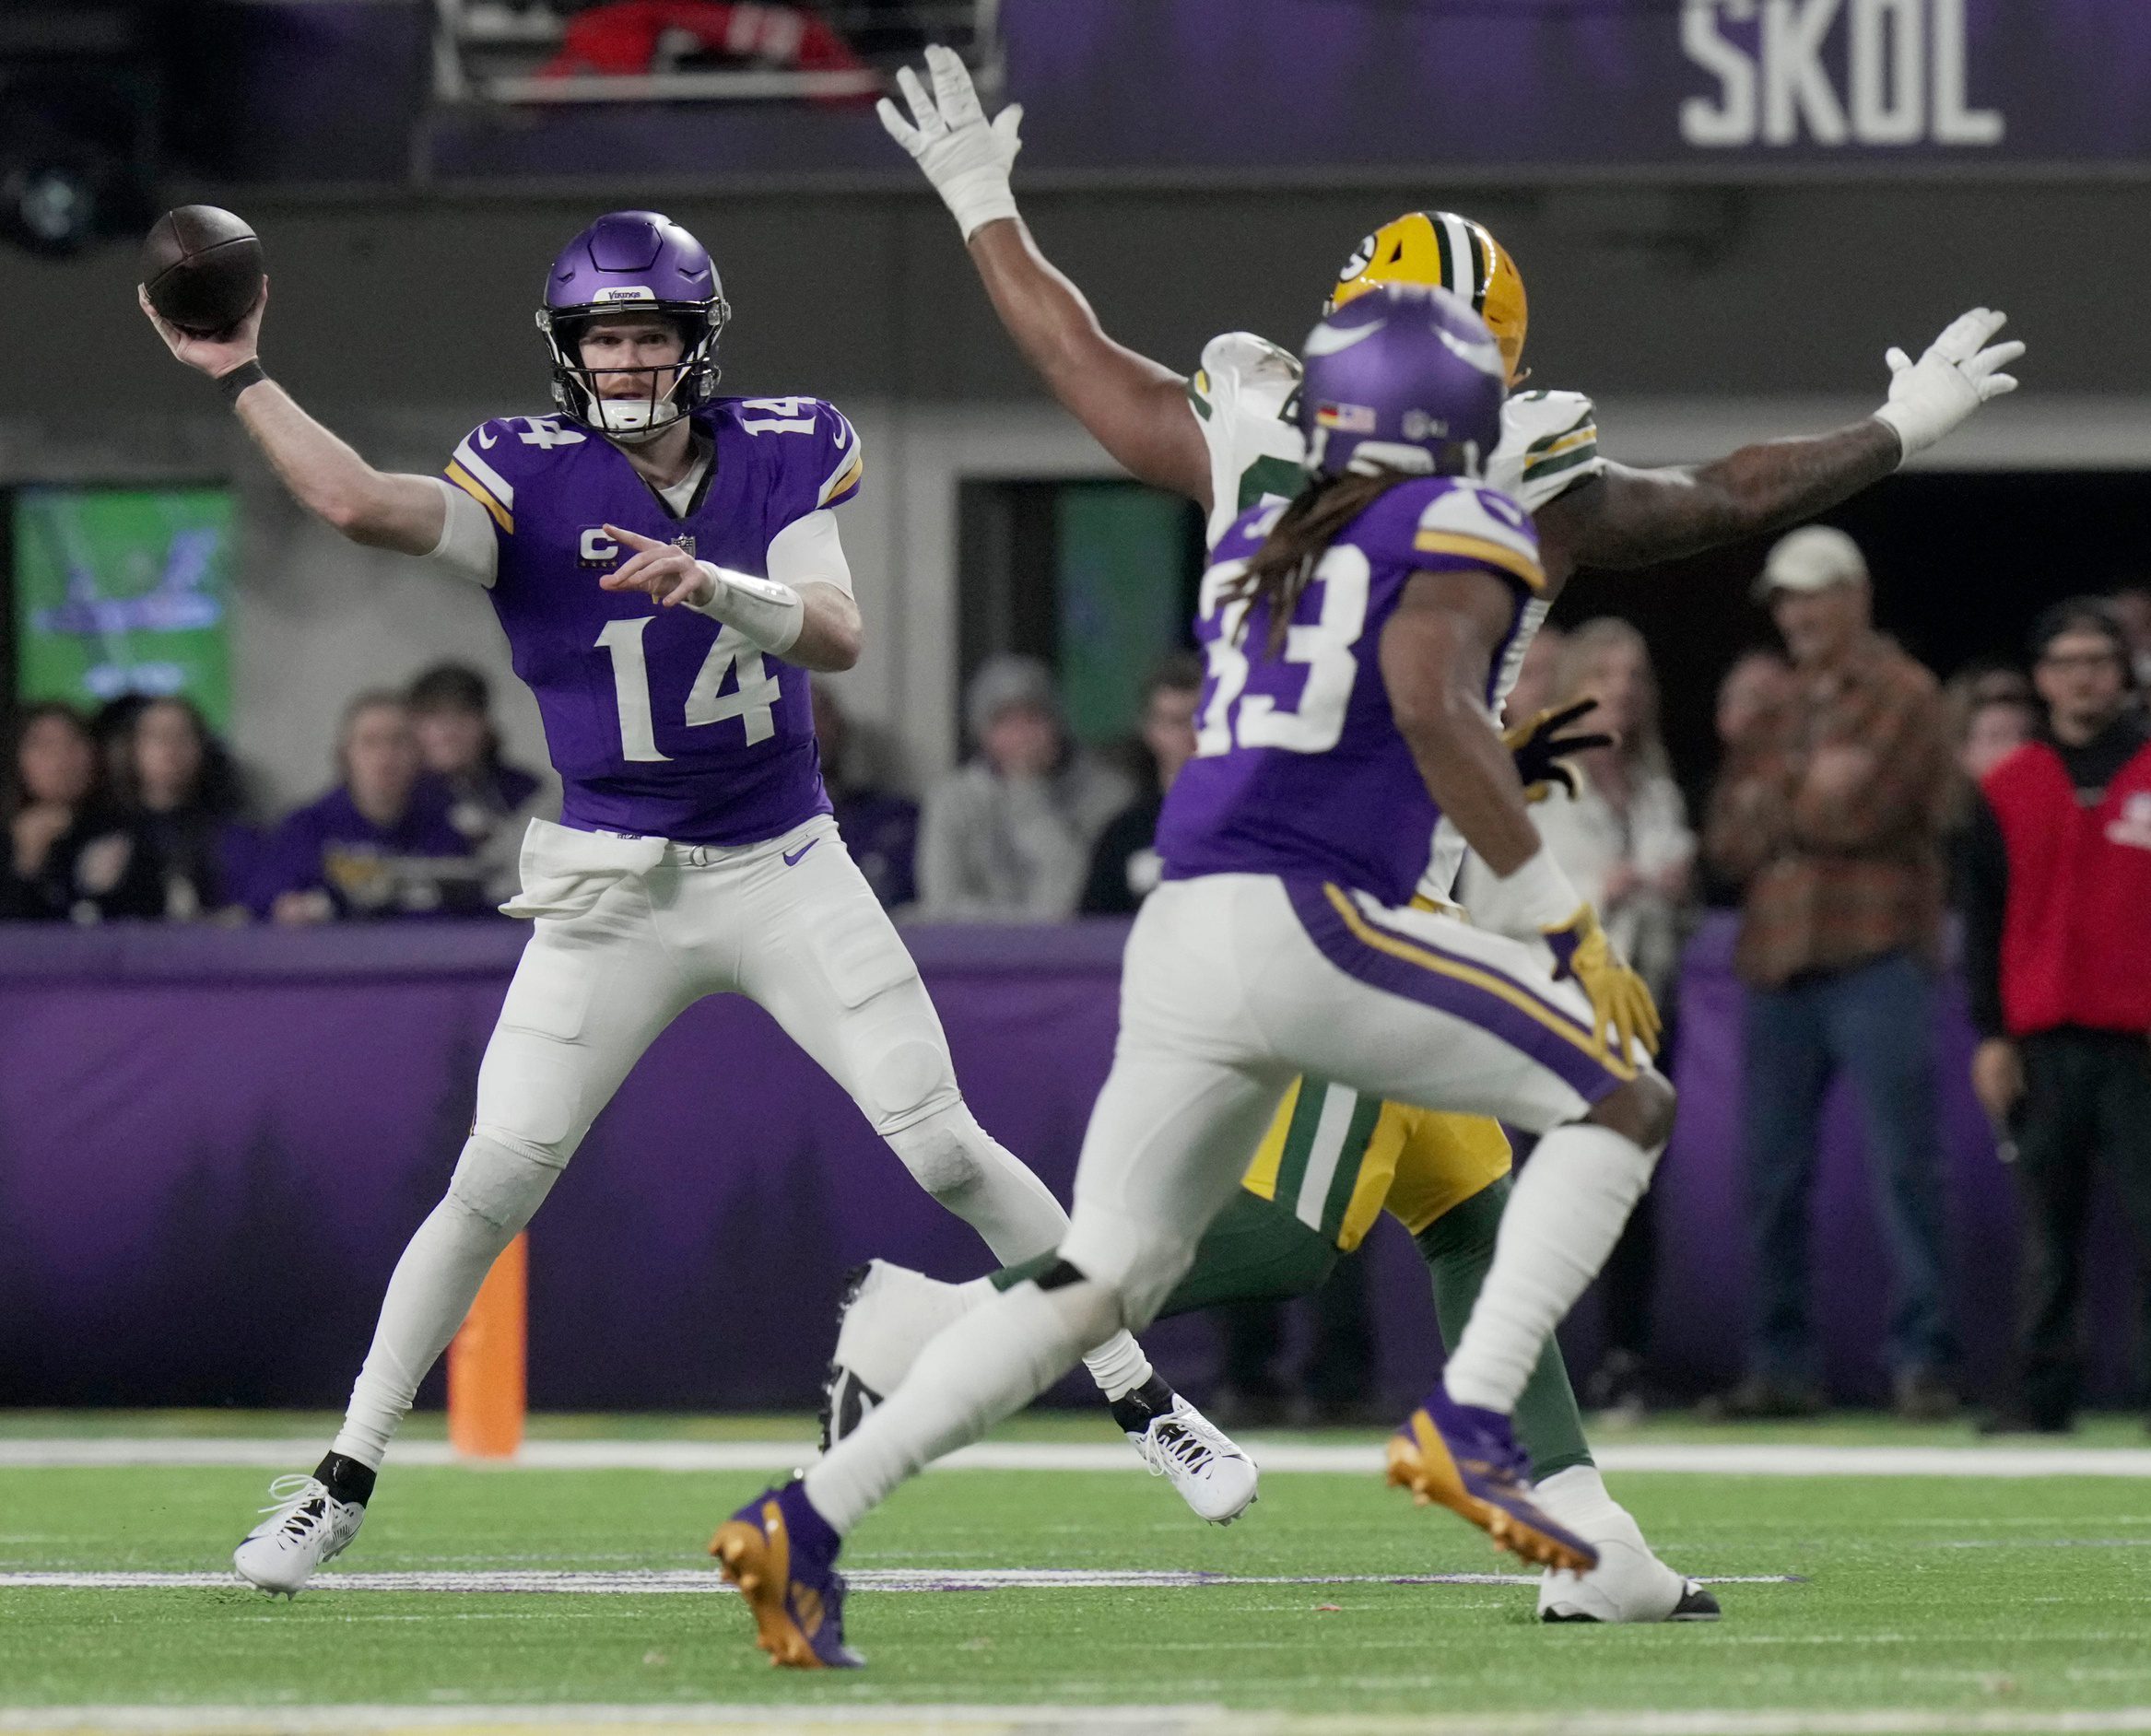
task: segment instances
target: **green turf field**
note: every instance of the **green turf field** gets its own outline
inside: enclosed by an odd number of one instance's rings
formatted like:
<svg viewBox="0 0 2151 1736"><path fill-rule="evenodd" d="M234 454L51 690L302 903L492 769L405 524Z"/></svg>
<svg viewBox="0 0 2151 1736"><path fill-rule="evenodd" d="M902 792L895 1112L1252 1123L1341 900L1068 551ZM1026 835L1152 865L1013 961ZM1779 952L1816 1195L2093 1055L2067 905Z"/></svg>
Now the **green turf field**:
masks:
<svg viewBox="0 0 2151 1736"><path fill-rule="evenodd" d="M1499 1584L1245 1583L855 1591L849 1629L871 1667L844 1676L777 1673L751 1646L746 1614L731 1597L617 1576L699 1573L710 1529L761 1482L754 1472L391 1467L358 1542L315 1590L288 1604L214 1582L88 1589L22 1581L23 1574L221 1574L270 1474L247 1465L0 1468L0 1728L43 1728L27 1708L99 1705L518 1707L637 1703L848 1709L882 1706L1205 1706L1233 1712L1389 1718L1531 1714L1723 1713L1724 1720L1599 1728L1757 1729L1762 1714L1816 1715L1769 1729L2063 1729L2077 1712L2114 1713L2083 1728L2150 1728L2151 1643L2151 1478L1627 1474L1611 1478L1665 1559L1698 1577L1801 1575L1801 1582L1723 1585L1724 1622L1713 1627L1546 1628L1534 1624L1531 1589ZM992 1569L1210 1573L1245 1579L1512 1571L1474 1531L1358 1474L1272 1472L1251 1517L1226 1531L1202 1527L1130 1459L1128 1471L948 1471L918 1480L857 1534L847 1566L960 1575ZM308 1419L24 1417L0 1426L0 1440L303 1434ZM694 1424L604 1419L540 1428L547 1438L783 1439L803 1432L797 1419ZM338 1574L559 1573L558 1590L338 1589ZM1796 1432L1718 1438L1969 1445L1969 1431L1906 1431L1830 1421ZM1031 1422L1021 1437L1099 1441L1101 1427L1088 1418ZM2074 1443L2144 1448L2143 1433L2115 1423ZM1643 1438L1706 1438L1671 1424Z"/></svg>

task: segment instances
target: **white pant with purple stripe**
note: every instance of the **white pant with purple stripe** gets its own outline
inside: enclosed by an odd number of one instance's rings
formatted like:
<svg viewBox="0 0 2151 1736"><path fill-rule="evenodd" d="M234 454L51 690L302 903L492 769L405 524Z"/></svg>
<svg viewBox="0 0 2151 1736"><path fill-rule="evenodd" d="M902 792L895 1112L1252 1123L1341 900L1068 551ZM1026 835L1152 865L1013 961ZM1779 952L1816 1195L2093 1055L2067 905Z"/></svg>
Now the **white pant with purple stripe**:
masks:
<svg viewBox="0 0 2151 1736"><path fill-rule="evenodd" d="M1574 981L1555 981L1546 949L1474 928L1451 915L1392 907L1320 882L1227 874L1164 884L1146 899L1126 948L1115 1062L1087 1125L1064 1256L1083 1273L1122 1291L1129 1326L1139 1331L1185 1270L1204 1232L1233 1194L1287 1085L1304 1073L1435 1110L1491 1116L1535 1132L1575 1120L1649 1063L1602 1054L1593 1042L1591 1003Z"/></svg>

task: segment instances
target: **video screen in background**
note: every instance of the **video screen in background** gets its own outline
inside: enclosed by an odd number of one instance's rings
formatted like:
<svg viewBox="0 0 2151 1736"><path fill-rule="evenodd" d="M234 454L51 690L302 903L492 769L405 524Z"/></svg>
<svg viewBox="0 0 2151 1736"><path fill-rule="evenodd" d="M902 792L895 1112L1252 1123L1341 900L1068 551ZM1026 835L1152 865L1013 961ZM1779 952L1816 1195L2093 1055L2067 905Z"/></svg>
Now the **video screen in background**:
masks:
<svg viewBox="0 0 2151 1736"><path fill-rule="evenodd" d="M90 710L124 694L184 694L199 707L214 730L226 731L231 722L232 497L224 487L38 487L22 488L14 496L13 548L17 697L24 702L58 698Z"/></svg>

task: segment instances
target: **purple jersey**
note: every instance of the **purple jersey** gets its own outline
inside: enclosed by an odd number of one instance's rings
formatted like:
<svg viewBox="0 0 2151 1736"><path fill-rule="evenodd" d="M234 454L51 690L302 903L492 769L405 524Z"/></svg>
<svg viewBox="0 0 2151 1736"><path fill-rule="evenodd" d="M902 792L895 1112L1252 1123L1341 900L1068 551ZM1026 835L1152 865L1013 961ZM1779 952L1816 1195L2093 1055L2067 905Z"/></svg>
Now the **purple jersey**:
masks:
<svg viewBox="0 0 2151 1736"><path fill-rule="evenodd" d="M284 818L261 849L245 900L259 917L270 918L282 893L324 891L341 919L482 914L487 911L483 864L473 859L471 842L451 822L452 793L441 780L428 776L417 780L400 817L390 826L379 826L358 811L347 786L338 786Z"/></svg>
<svg viewBox="0 0 2151 1736"><path fill-rule="evenodd" d="M1197 754L1171 785L1157 841L1168 879L1229 872L1329 877L1396 906L1407 901L1428 863L1439 812L1394 721L1378 656L1382 631L1414 572L1489 568L1515 581L1517 611L1545 585L1530 517L1509 498L1466 479L1428 477L1393 487L1334 539L1298 603L1281 654L1269 651L1269 610L1228 596L1284 507L1275 503L1243 513L1218 541L1202 584L1196 632L1208 669L1197 712ZM1489 690L1503 660L1499 649L1489 664Z"/></svg>
<svg viewBox="0 0 2151 1736"><path fill-rule="evenodd" d="M493 518L500 559L490 598L511 646L513 667L538 699L552 762L565 784L562 821L568 826L732 846L776 837L830 808L819 775L807 674L753 647L733 629L688 608L658 609L645 593L605 592L597 580L627 555L602 529L608 522L664 541L683 542L699 559L763 577L769 543L784 526L854 495L863 471L858 436L835 407L812 398L718 399L692 415L696 433L714 448L709 475L685 512L675 514L608 440L555 416L488 420L460 444L444 475L479 501Z"/></svg>

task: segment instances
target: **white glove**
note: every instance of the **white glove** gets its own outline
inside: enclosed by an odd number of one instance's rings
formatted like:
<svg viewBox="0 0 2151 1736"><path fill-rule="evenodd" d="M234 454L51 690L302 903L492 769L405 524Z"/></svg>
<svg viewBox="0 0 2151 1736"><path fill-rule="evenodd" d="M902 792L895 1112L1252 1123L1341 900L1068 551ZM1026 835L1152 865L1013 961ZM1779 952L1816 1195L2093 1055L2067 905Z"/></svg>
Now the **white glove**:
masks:
<svg viewBox="0 0 2151 1736"><path fill-rule="evenodd" d="M1983 348L2005 323L2006 314L1981 308L1964 314L1947 327L1914 364L1902 349L1892 347L1886 358L1893 375L1887 404L1875 414L1898 434L1904 461L1935 444L1988 401L2016 389L2019 381L2001 369L2025 353L2025 345L2014 341Z"/></svg>
<svg viewBox="0 0 2151 1736"><path fill-rule="evenodd" d="M966 241L983 224L1017 216L1008 176L1020 146L1021 105L1011 104L988 124L967 67L956 52L936 43L924 50L934 89L931 96L910 67L899 68L896 77L916 124L906 123L894 103L884 97L876 111L889 135L916 159L958 221Z"/></svg>

